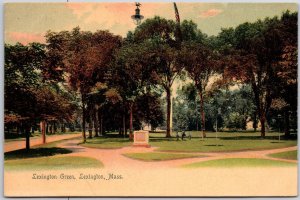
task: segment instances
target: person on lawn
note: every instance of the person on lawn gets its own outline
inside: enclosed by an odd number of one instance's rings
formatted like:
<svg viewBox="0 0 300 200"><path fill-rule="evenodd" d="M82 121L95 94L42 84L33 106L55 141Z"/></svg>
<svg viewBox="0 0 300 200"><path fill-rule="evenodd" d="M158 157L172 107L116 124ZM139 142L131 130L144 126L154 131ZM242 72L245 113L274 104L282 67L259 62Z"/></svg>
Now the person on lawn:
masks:
<svg viewBox="0 0 300 200"><path fill-rule="evenodd" d="M183 141L185 136L186 137L185 131L183 131L182 134L181 138L182 138Z"/></svg>

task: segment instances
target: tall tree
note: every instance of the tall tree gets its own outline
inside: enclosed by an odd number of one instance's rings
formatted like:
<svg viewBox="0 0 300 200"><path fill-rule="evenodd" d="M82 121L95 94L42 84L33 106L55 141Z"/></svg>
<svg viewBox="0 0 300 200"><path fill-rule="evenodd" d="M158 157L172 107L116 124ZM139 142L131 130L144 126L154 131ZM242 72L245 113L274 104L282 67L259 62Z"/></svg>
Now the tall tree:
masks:
<svg viewBox="0 0 300 200"><path fill-rule="evenodd" d="M218 37L223 46L227 47L224 52L228 55L225 62L224 79L228 78L231 80L250 84L252 88L255 98L255 102L261 124L261 136L265 138L265 131L266 117L270 108L273 99L278 92L274 86L279 84L279 78L276 72L278 67L282 68L281 62L285 47L290 44L296 43L297 27L297 18L295 13L292 14L286 13L279 19L275 17L271 19L268 18L263 21L259 20L253 23L245 23L240 25L234 29L223 30Z"/></svg>
<svg viewBox="0 0 300 200"><path fill-rule="evenodd" d="M114 52L121 44L121 38L112 34L107 31L97 31L94 33L86 31L82 31L77 27L70 32L68 31L57 32L59 33L49 31L46 36L47 39L49 55L52 55L60 60L51 63L58 66L53 68L63 68L64 72L66 72L67 81L69 82L73 89L79 92L81 96L82 108L82 114L83 142L87 141L85 132L87 116L87 102L88 94L93 86L98 82L104 82L107 76L112 76L112 74L107 74L109 64L113 58Z"/></svg>
<svg viewBox="0 0 300 200"><path fill-rule="evenodd" d="M167 105L167 128L166 137L171 137L171 92L171 88L173 84L175 79L180 76L183 66L177 65L175 61L178 54L178 50L181 41L178 36L177 26L175 22L171 20L167 20L159 17L155 17L151 19L147 19L144 23L137 27L134 33L134 41L138 44L149 44L147 50L148 57L151 56L151 60L147 60L152 64L152 71L150 75L154 81L164 89L166 93Z"/></svg>
<svg viewBox="0 0 300 200"><path fill-rule="evenodd" d="M41 71L43 70L46 57L45 54L45 45L36 43L33 43L25 46L18 43L15 45L5 45L5 107L6 123L8 123L14 119L19 123L19 128L25 131L26 139L26 149L29 150L30 146L30 129L38 120L44 120L49 117L55 118L59 120L70 120L72 117L72 112L75 108L66 94L63 94L48 84L43 82L41 78ZM13 119L12 116L16 116Z"/></svg>
<svg viewBox="0 0 300 200"><path fill-rule="evenodd" d="M208 46L203 43L191 41L190 42L184 43L182 47L181 54L178 60L180 65L184 66L190 77L193 81L197 90L200 100L201 122L202 133L202 137L206 137L205 132L205 123L204 100L204 96L209 82L217 73L217 64L216 66L217 61L216 56L212 50Z"/></svg>
<svg viewBox="0 0 300 200"><path fill-rule="evenodd" d="M37 70L40 68L43 61L44 50L44 46L40 44L34 43L27 46L18 43L15 45L11 45L5 44L5 115L13 114L14 115L19 116L19 120L21 120L21 129L25 130L26 140L26 149L29 150L30 146L30 130L32 123L33 123L37 113L35 112L36 98L34 91L39 87L39 76Z"/></svg>
<svg viewBox="0 0 300 200"><path fill-rule="evenodd" d="M140 44L136 44L131 41L129 37L125 39L123 47L117 52L116 57L116 61L113 67L113 72L115 75L111 81L113 86L117 88L119 93L122 97L123 111L123 119L129 111L129 122L130 138L133 139L133 109L136 103L136 99L140 96L146 93L152 87L153 81L151 81L151 76L148 75L151 73L151 64L149 65L151 59L147 53L147 47L144 43ZM122 131L125 133L125 130ZM125 125L122 126L125 127Z"/></svg>

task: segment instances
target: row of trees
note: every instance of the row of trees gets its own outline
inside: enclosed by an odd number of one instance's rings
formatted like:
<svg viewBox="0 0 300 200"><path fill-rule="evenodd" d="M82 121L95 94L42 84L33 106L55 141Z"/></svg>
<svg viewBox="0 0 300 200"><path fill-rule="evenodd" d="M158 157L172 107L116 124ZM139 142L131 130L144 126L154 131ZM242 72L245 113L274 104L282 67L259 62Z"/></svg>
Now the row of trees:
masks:
<svg viewBox="0 0 300 200"><path fill-rule="evenodd" d="M49 31L46 35L46 44L39 44L35 43L25 46L20 44L12 45L5 44L5 121L7 125L17 124L26 130L29 145L29 128L34 124L42 120L57 121L63 124L74 121L81 121L84 141L86 140L86 122L91 138L93 127L97 136L111 130L119 130L120 134L125 134L129 127L131 137L134 128L140 128L143 122L148 123L155 127L159 126L164 120L161 98L163 91L166 95L166 137L171 137L170 121L171 117L171 101L172 87L175 80L188 78L193 81L194 96L198 95L202 133L205 138L205 113L210 115L216 111L208 111L205 106L214 102L208 102L208 97L217 94L220 90L237 83L250 86L254 95L253 102L253 108L261 123L261 134L265 136L265 121L271 107L285 112L287 127L290 113L296 111L297 79L297 13L286 12L279 18L260 20L254 23L245 23L235 28L223 29L218 36L209 37L201 32L192 21L184 21L180 24L158 17L148 19L136 28L134 32L128 32L127 37L122 38L107 31L98 31L93 33L76 28L70 31L53 32Z"/></svg>
<svg viewBox="0 0 300 200"><path fill-rule="evenodd" d="M229 130L234 131L251 129L255 131L260 127L260 125L256 110L256 107L254 103L254 95L250 86L244 84L234 89L225 89L223 88L216 91L212 94L206 95L206 100L204 104L204 111L206 115L205 122L206 130L213 131L218 131ZM196 90L193 84L189 84L184 86L177 91L177 95L174 99L173 110L173 123L175 124L174 129L179 130L201 130L201 125L199 122L201 118L201 114L199 106L200 102L199 97L196 96ZM286 125L284 114L286 110L278 109L278 105L282 104L275 99L266 118L267 123L266 124L269 130L275 130L280 132L284 131L288 137L289 133L287 130L297 130L297 116L295 112L291 112L289 118L290 122ZM290 127L286 128L288 124Z"/></svg>

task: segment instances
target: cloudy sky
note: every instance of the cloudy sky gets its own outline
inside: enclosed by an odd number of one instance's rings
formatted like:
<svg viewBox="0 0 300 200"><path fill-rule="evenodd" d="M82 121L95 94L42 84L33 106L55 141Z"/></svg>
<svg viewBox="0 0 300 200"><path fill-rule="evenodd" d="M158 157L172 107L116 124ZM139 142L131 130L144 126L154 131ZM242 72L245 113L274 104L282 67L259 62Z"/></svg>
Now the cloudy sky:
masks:
<svg viewBox="0 0 300 200"><path fill-rule="evenodd" d="M129 30L133 30L135 26L130 17L134 13L135 7L133 2L127 3L7 3L4 8L5 32L5 42L13 44L18 41L24 44L35 41L38 42L44 42L44 35L47 30L57 31L68 30L78 26L83 30L87 30L94 31L100 29L106 29L115 34L125 36ZM209 35L217 35L221 28L234 27L244 22L252 22L267 17L280 16L284 10L297 11L297 4L285 3L286 4L274 3L245 3L241 4L233 3L177 3L178 8L181 20L187 19L196 22L201 30ZM142 3L141 9L141 13L146 18L150 18L156 15L175 20L173 3L169 2L165 3Z"/></svg>

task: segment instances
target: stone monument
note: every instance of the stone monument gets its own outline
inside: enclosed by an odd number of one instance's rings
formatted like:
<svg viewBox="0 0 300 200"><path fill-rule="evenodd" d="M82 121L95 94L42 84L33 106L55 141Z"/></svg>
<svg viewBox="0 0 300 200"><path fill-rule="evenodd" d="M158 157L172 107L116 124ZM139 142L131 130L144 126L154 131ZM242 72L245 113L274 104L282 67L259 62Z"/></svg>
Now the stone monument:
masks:
<svg viewBox="0 0 300 200"><path fill-rule="evenodd" d="M149 131L141 130L137 131L134 131L134 142L133 146L138 147L150 147L149 142Z"/></svg>

